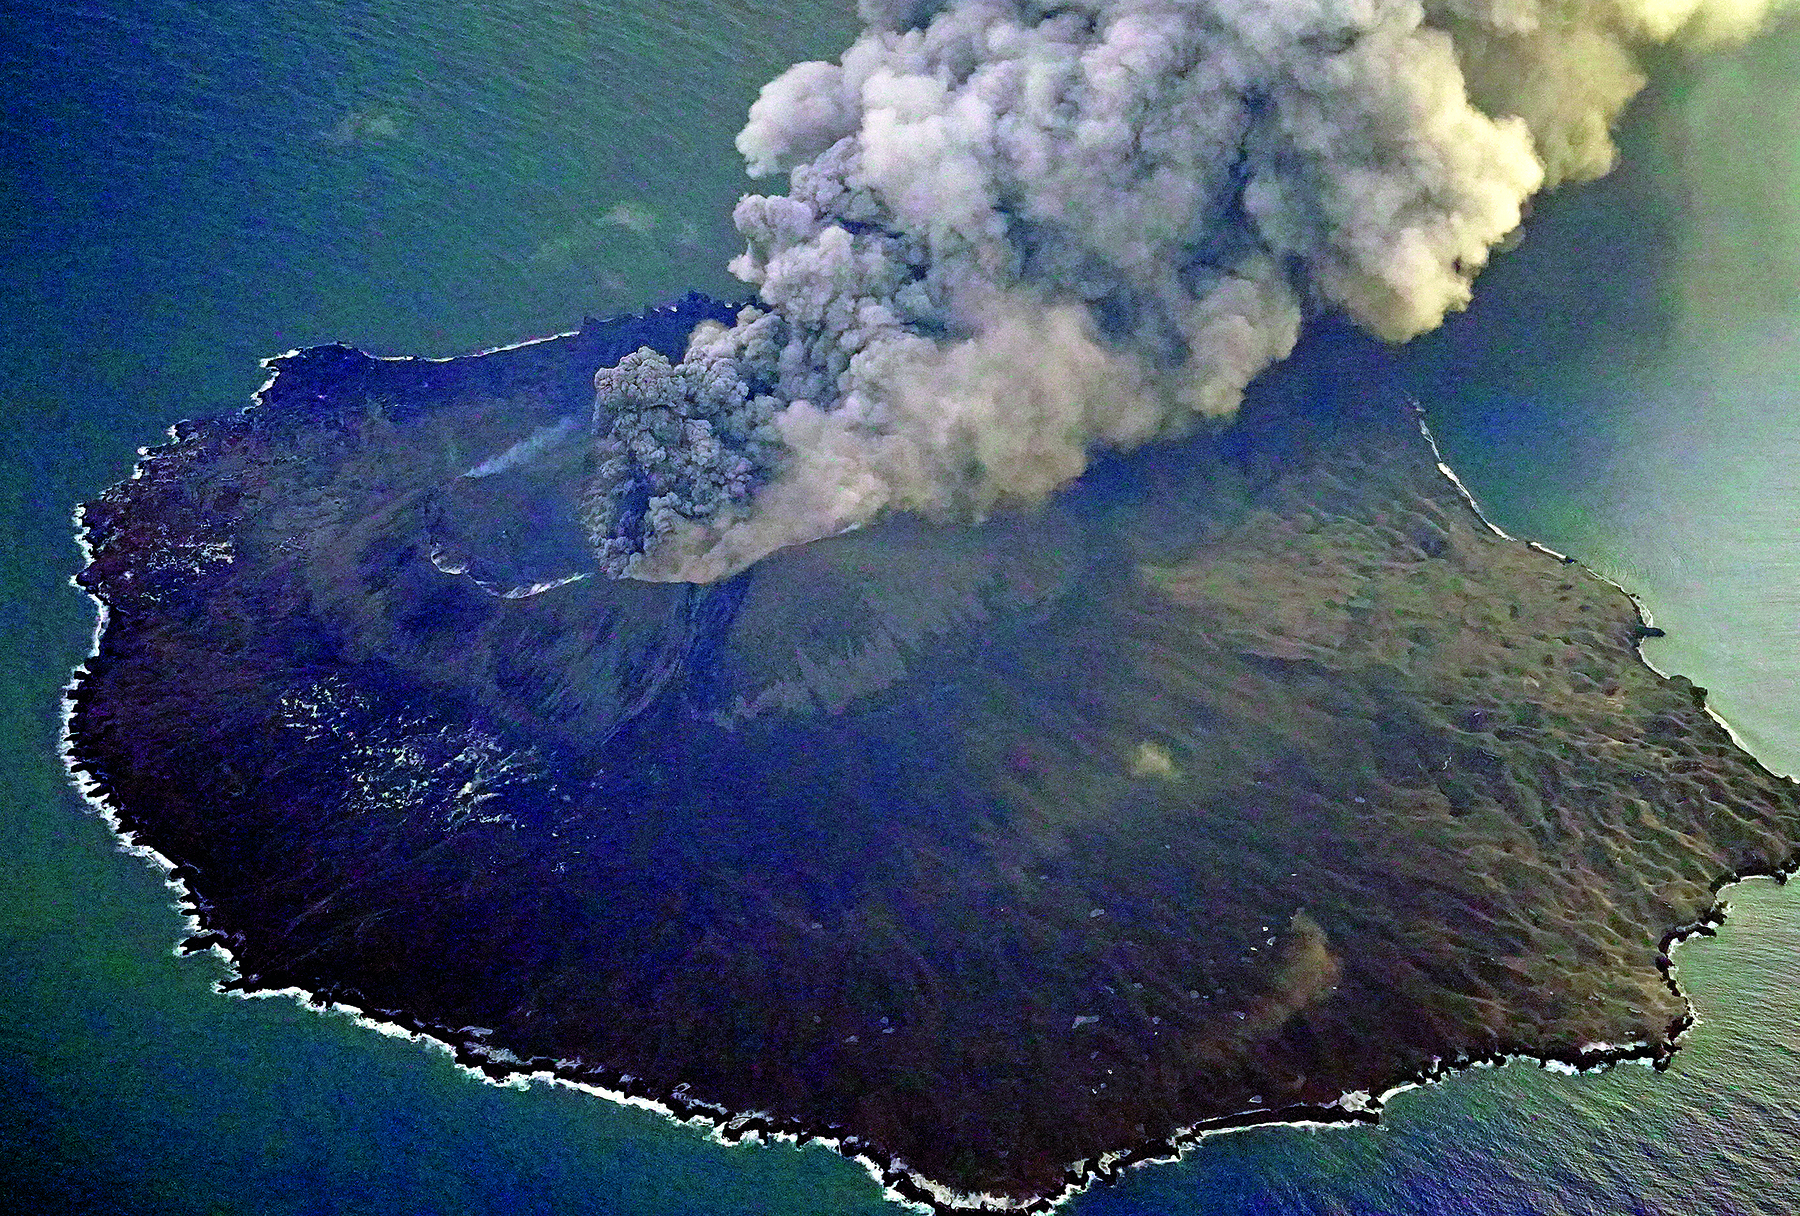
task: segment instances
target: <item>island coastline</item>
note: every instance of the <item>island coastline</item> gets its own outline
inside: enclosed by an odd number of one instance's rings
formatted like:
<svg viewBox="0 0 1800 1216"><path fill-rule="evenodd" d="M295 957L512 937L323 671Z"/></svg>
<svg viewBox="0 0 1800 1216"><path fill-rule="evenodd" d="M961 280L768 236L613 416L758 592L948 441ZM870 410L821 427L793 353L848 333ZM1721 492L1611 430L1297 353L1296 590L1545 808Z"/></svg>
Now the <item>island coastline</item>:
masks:
<svg viewBox="0 0 1800 1216"><path fill-rule="evenodd" d="M1599 1073L1628 1062L1665 1070L1698 1020L1677 977L1673 951L1695 938L1713 938L1726 921L1730 905L1721 897L1699 921L1669 930L1661 945L1668 984L1691 1008L1672 1033L1669 1051L1657 1052L1645 1045L1598 1045L1574 1056L1519 1053L1443 1062L1430 1071L1400 1078L1379 1095L1345 1094L1341 1106L1282 1110L1248 1110L1186 1129L1173 1138L1116 1150L1098 1163L1071 1162L1063 1191L1018 1204L1000 1197L952 1192L897 1161L885 1163L847 1143L837 1129L771 1125L765 1112L733 1112L703 1100L675 1094L654 1096L634 1088L629 1077L596 1078L577 1068L547 1068L530 1061L503 1062L483 1053L478 1039L413 1020L393 1020L300 988L256 989L236 985L236 960L223 940L206 926L200 900L175 864L124 828L112 803L89 787L87 775L75 769L65 748L62 761L83 798L114 834L119 852L159 868L184 927L171 952L182 957L211 953L233 974L211 986L218 995L248 1000L287 998L322 1016L344 1017L359 1028L420 1045L447 1056L458 1072L474 1081L501 1089L522 1089L534 1084L553 1084L621 1106L659 1115L675 1125L704 1128L709 1140L725 1148L763 1141L800 1147L815 1143L863 1167L889 1201L935 1216L984 1211L1046 1213L1057 1210L1094 1187L1116 1183L1131 1169L1179 1163L1214 1136L1259 1128L1338 1130L1377 1125L1392 1099L1472 1071L1524 1063L1572 1075ZM1722 879L1714 892L1760 877L1784 884L1800 869L1800 851L1786 866L1770 872L1733 874Z"/></svg>
<svg viewBox="0 0 1800 1216"><path fill-rule="evenodd" d="M929 1179L895 1157L882 1164L873 1147L833 1126L811 1127L758 1112L738 1112L677 1092L658 1094L627 1073L606 1074L572 1061L511 1058L481 1043L481 1036L428 1023L399 1010L370 1012L326 989L260 988L243 976L228 928L213 925L193 870L161 854L106 781L77 755L76 728L80 687L100 660L111 608L90 586L81 587L98 605L93 647L65 698L63 761L72 779L118 838L121 850L150 860L160 868L185 921L179 953L214 950L235 975L217 986L221 991L246 997L288 995L319 1011L341 1013L379 1032L426 1041L445 1049L459 1067L492 1084L510 1086L545 1080L593 1093L616 1103L651 1110L678 1122L703 1123L722 1144L758 1139L804 1144L817 1142L864 1165L891 1198L932 1211L981 1210L1049 1211L1098 1182L1110 1181L1135 1166L1177 1159L1209 1136L1245 1127L1270 1125L1331 1126L1373 1122L1393 1095L1465 1070L1523 1059L1582 1072L1636 1059L1664 1068L1694 1019L1691 1005L1679 985L1671 955L1674 947L1694 936L1710 935L1726 915L1721 890L1748 877L1768 876L1784 882L1800 862L1796 850L1774 867L1729 872L1712 883L1713 903L1698 919L1666 930L1656 960L1664 982L1686 1009L1665 1030L1665 1044L1594 1045L1592 1050L1505 1053L1434 1062L1428 1070L1395 1077L1379 1097L1364 1099L1365 1090L1340 1095L1336 1107L1313 1105L1247 1110L1194 1124L1168 1136L1067 1165L1062 1191L1024 1198L957 1191ZM1417 421L1441 471L1480 522L1501 538L1521 544L1492 523L1442 458L1421 416ZM255 400L260 406L293 359L347 356L293 352L265 361L272 373ZM143 450L131 479L141 478L173 445ZM84 508L75 516L86 567L96 560L88 544L91 527ZM534 346L581 333L575 332L493 348L483 354ZM176 444L195 435L197 424L177 423L169 433ZM1649 612L1626 591L1644 629L1653 629ZM1574 561L1533 542L1522 542L1566 565ZM1663 675L1636 649L1637 659L1650 671ZM1707 714L1729 733L1729 725L1708 707ZM1584 574L1623 589L1584 568Z"/></svg>

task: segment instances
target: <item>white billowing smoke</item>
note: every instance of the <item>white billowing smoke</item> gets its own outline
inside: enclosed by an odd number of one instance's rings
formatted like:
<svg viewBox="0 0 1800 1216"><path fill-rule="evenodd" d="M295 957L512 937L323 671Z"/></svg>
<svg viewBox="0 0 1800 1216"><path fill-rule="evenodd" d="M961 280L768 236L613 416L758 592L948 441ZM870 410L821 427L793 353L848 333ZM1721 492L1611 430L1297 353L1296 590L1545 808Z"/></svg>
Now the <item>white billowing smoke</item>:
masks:
<svg viewBox="0 0 1800 1216"><path fill-rule="evenodd" d="M598 374L595 420L607 456L585 511L609 571L641 578L710 582L779 548L853 528L892 508L971 520L1004 503L1034 501L1080 473L1092 447L1127 448L1233 412L1248 381L1293 348L1304 308L1337 307L1384 340L1405 341L1468 303L1471 281L1541 187L1604 174L1614 155L1608 129L1643 82L1632 48L1659 41L1744 36L1776 0L947 0L862 0L867 29L837 63L801 63L765 87L737 141L753 175L788 174L789 194L745 197L734 218L749 247L731 266L761 297L731 328L703 326L680 365L640 356Z"/></svg>

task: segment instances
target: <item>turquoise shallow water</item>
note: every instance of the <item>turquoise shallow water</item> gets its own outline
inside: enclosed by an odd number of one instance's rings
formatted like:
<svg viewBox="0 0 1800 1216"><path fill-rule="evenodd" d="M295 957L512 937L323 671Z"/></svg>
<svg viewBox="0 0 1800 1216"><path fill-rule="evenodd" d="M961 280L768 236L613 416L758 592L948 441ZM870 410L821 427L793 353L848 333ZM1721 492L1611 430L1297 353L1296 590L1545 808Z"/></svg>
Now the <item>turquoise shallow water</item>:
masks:
<svg viewBox="0 0 1800 1216"><path fill-rule="evenodd" d="M703 3L606 5L341 3L127 5L38 5L16 18L0 55L7 105L0 135L0 239L9 308L0 313L0 387L11 429L0 476L7 544L0 552L0 727L8 744L0 793L0 1183L29 1210L203 1213L838 1213L883 1209L867 1176L822 1150L713 1147L696 1132L563 1090L494 1090L461 1077L442 1055L274 1000L216 998L217 962L172 957L177 922L156 872L123 854L66 789L54 757L57 688L89 643L90 607L71 590L70 504L129 472L132 451L177 418L236 405L257 385L259 356L337 337L382 352L448 353L516 339L696 286L722 292L737 176L730 140L757 85L787 62L841 46L851 25L847 4ZM1800 370L1800 36L1790 32L1737 55L1678 70L1633 137L1641 171L1541 211L1526 247L1489 272L1478 307L1403 362L1452 459L1502 523L1577 555L1641 594L1671 634L1650 657L1715 689L1715 703L1774 767L1800 769L1799 467ZM1800 1209L1800 902L1765 882L1734 891L1737 912L1718 939L1682 948L1678 960L1704 1020L1672 1068L1569 1078L1515 1064L1400 1097L1381 1129L1241 1132L1076 1202L1076 1213L1379 1212L1791 1212Z"/></svg>

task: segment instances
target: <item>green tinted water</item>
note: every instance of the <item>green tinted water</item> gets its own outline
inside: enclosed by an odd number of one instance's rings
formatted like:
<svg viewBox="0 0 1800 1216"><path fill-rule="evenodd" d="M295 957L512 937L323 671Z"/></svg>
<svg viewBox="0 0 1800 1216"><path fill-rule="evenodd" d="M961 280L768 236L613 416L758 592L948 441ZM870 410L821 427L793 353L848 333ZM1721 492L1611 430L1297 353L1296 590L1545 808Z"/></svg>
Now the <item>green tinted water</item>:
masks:
<svg viewBox="0 0 1800 1216"><path fill-rule="evenodd" d="M259 356L337 337L382 352L448 353L515 339L693 287L727 290L728 208L743 186L729 142L757 85L790 60L831 51L849 36L848 5L739 0L657 5L314 3L129 5L40 5L12 20L0 60L8 100L0 145L6 310L0 310L0 387L12 433L0 471L0 729L9 743L0 791L0 1178L27 1211L843 1213L880 1207L872 1182L825 1151L709 1146L699 1134L565 1090L495 1090L461 1077L440 1054L275 1000L229 1001L210 994L219 963L171 956L178 922L156 872L123 854L66 789L55 756L57 688L89 642L90 607L70 589L69 506L129 472L131 454L175 419L240 403L259 381ZM1481 307L1408 358L1448 453L1503 524L1579 556L1644 595L1671 635L1651 657L1714 688L1716 702L1774 766L1800 768L1794 462L1800 329L1798 36L1693 71L1643 139L1638 194L1545 209L1527 247L1489 273ZM1739 911L1719 939L1683 949L1679 960L1705 1020L1672 1070L1569 1079L1514 1065L1401 1097L1379 1130L1245 1132L1077 1203L1077 1212L1793 1211L1800 1207L1792 1148L1800 1131L1800 904L1763 883L1734 894Z"/></svg>

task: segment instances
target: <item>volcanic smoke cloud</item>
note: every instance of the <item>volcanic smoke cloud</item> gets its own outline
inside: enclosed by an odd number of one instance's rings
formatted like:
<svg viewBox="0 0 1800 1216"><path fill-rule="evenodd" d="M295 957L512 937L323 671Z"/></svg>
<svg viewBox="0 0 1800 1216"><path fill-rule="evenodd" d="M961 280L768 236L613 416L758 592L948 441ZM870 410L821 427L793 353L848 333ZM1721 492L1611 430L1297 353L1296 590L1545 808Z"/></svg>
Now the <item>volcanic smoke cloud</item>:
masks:
<svg viewBox="0 0 1800 1216"><path fill-rule="evenodd" d="M781 547L853 528L892 508L974 520L1001 504L1035 501L1081 472L1091 447L1127 448L1233 412L1250 378L1291 351L1305 310L1337 307L1380 338L1403 342L1467 303L1474 277L1538 189L1606 173L1614 157L1609 127L1644 82L1632 49L1667 40L1701 42L1749 34L1773 0L1105 0L861 0L866 29L838 63L802 62L765 87L737 141L753 175L788 174L789 194L745 197L733 216L749 247L731 266L761 297L732 327L702 326L679 365L643 350L597 375L594 426L603 457L583 513L609 573L656 580L714 581Z"/></svg>

